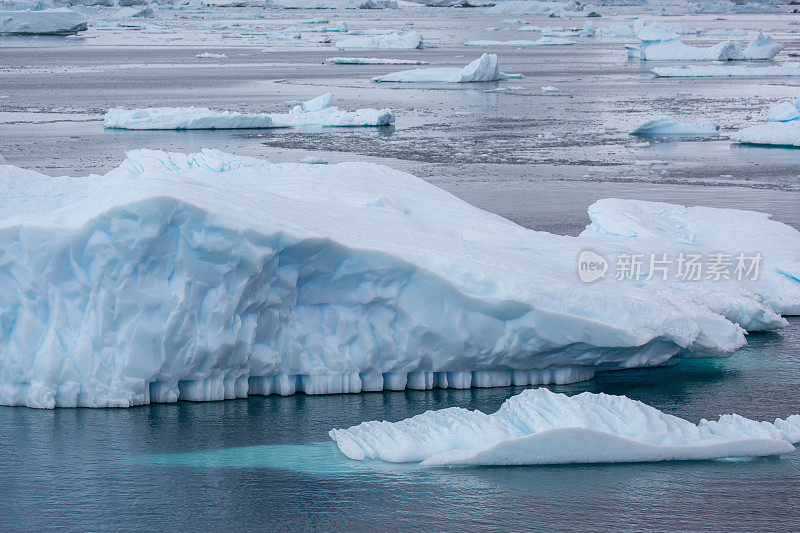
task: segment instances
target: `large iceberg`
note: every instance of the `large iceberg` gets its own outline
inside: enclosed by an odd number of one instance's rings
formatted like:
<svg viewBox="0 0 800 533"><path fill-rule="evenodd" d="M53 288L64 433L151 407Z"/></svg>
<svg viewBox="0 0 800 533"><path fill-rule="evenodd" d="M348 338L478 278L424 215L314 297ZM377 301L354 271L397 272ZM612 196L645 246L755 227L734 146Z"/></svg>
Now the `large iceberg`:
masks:
<svg viewBox="0 0 800 533"><path fill-rule="evenodd" d="M53 10L9 11L0 11L0 35L66 35L75 34L81 31L87 30L87 18L80 13L67 9L55 9Z"/></svg>
<svg viewBox="0 0 800 533"><path fill-rule="evenodd" d="M800 147L800 97L792 101L780 104L770 109L764 124L747 127L736 132L731 135L731 141L741 143L767 145Z"/></svg>
<svg viewBox="0 0 800 533"><path fill-rule="evenodd" d="M289 113L242 113L193 107L176 107L132 109L114 108L108 111L104 118L104 127L111 129L163 130L211 129L258 129L307 126L326 127L351 127L384 126L394 122L394 115L390 109L359 109L355 111L343 111L330 105L331 97L330 92L305 103L294 107Z"/></svg>
<svg viewBox="0 0 800 533"><path fill-rule="evenodd" d="M55 178L9 165L0 166L0 384L0 404L51 408L57 406L123 406L179 400L218 400L256 394L335 393L412 388L524 385L590 379L595 371L661 365L680 357L727 356L745 343L744 330L775 329L786 323L776 312L800 313L800 232L759 213L620 200L601 201L590 209L591 226L578 238L528 230L468 204L414 176L370 163L280 164L208 150L190 155L138 149L120 167L102 176ZM701 280L678 283L608 277L588 284L578 280L578 259L587 249L610 257L635 250L713 252L758 251L764 255L758 280Z"/></svg>
<svg viewBox="0 0 800 533"><path fill-rule="evenodd" d="M344 455L355 460L375 459L390 462L417 462L427 466L462 465L515 465L692 460L780 455L796 451L792 443L800 442L800 414L770 423L754 421L737 415L721 415L717 421L702 420L697 425L626 397L585 392L571 397L541 388L527 390L505 401L498 411L491 414L454 407L424 413L395 423L371 421L346 429L333 429L329 434Z"/></svg>
<svg viewBox="0 0 800 533"><path fill-rule="evenodd" d="M702 119L694 123L683 123L671 117L663 117L653 120L647 121L639 125L630 132L634 135L651 136L702 136L717 135L719 127L715 124Z"/></svg>
<svg viewBox="0 0 800 533"><path fill-rule="evenodd" d="M405 33L394 33L379 35L350 37L334 43L337 49L381 49L390 50L413 49L423 48L422 36L418 32L412 31Z"/></svg>
<svg viewBox="0 0 800 533"><path fill-rule="evenodd" d="M462 68L437 68L415 69L398 72L372 78L376 82L435 82L456 83L479 82L506 80L510 76L500 71L497 54L485 54ZM520 77L518 74L513 77Z"/></svg>

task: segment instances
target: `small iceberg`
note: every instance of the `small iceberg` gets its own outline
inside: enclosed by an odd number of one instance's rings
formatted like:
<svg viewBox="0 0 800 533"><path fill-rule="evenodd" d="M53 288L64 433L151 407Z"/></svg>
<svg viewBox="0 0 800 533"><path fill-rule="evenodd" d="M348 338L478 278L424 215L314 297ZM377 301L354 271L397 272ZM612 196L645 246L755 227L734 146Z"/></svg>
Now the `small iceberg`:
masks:
<svg viewBox="0 0 800 533"><path fill-rule="evenodd" d="M293 107L289 113L242 113L227 111L220 111L196 107L171 107L132 109L115 108L108 111L104 118L104 127L111 129L154 130L235 129L259 129L306 126L329 127L351 127L384 126L393 123L395 118L390 109L360 109L352 112L339 110L331 105L331 93L326 94Z"/></svg>
<svg viewBox="0 0 800 533"><path fill-rule="evenodd" d="M751 144L800 147L800 96L793 101L781 104L770 109L764 124L744 128L731 135L731 142Z"/></svg>
<svg viewBox="0 0 800 533"><path fill-rule="evenodd" d="M207 52L203 52L205 53L198 54L194 57L204 59L216 59L225 58L228 56L227 55L223 53L222 54Z"/></svg>
<svg viewBox="0 0 800 533"><path fill-rule="evenodd" d="M567 45L575 44L577 42L565 38L549 37L542 37L536 41L530 40L512 40L506 41L484 40L471 41L465 42L466 46L482 47L503 46L515 47L536 46Z"/></svg>
<svg viewBox="0 0 800 533"><path fill-rule="evenodd" d="M704 120L699 120L694 123L683 123L671 117L664 117L645 122L636 127L631 133L632 135L651 136L705 136L718 135L719 126L711 122Z"/></svg>
<svg viewBox="0 0 800 533"><path fill-rule="evenodd" d="M362 423L347 429L333 429L329 434L343 454L354 460L375 459L392 463L414 462L426 466L465 465L521 465L641 462L756 457L787 454L795 451L794 443L800 441L800 414L771 422L754 421L735 414L721 416L715 421L703 420L695 424L624 396L584 393L572 396L552 392L544 388L527 390L505 401L498 411L492 414L455 407L427 412L395 423L374 421Z"/></svg>
<svg viewBox="0 0 800 533"><path fill-rule="evenodd" d="M800 65L781 65L758 66L712 64L714 65L700 65L673 67L658 67L651 70L652 73L659 77L769 77L800 76Z"/></svg>
<svg viewBox="0 0 800 533"><path fill-rule="evenodd" d="M641 40L640 47L626 46L629 57L635 57L643 60L668 61L717 61L740 60L770 60L783 49L783 45L776 42L769 37L759 33L756 39L743 48L741 44L733 41L724 41L711 46L702 47L684 44L679 38L678 34L658 25L650 24L637 30L636 34Z"/></svg>
<svg viewBox="0 0 800 533"><path fill-rule="evenodd" d="M512 77L517 78L522 76L517 74L513 75L506 74L500 71L497 55L484 53L481 57L462 68L433 68L408 70L389 74L372 78L376 82L396 82L417 83L432 82L455 83L482 82L506 80Z"/></svg>
<svg viewBox="0 0 800 533"><path fill-rule="evenodd" d="M382 65L386 64L393 65L425 65L430 63L421 60L403 59L356 57L333 57L325 60L326 63L335 64L369 65Z"/></svg>
<svg viewBox="0 0 800 533"><path fill-rule="evenodd" d="M71 35L87 30L87 18L80 13L67 9L63 9L32 11L0 11L0 35Z"/></svg>
<svg viewBox="0 0 800 533"><path fill-rule="evenodd" d="M406 33L394 33L379 35L352 37L344 39L335 43L336 48L341 49L380 49L389 50L418 49L423 48L422 36L417 32L414 31Z"/></svg>

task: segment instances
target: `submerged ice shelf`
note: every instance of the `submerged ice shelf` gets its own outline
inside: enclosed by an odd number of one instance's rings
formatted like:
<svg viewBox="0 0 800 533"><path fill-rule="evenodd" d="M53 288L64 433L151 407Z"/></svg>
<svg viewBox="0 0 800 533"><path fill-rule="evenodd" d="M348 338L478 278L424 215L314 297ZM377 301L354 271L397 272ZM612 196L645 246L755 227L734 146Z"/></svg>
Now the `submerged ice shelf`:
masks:
<svg viewBox="0 0 800 533"><path fill-rule="evenodd" d="M254 394L333 393L389 389L566 383L590 378L598 371L665 364L676 357L726 356L745 343L744 331L780 328L786 323L777 313L800 313L800 233L760 213L607 199L590 208L591 225L577 238L532 231L474 207L414 176L370 163L280 164L208 150L190 155L138 149L118 168L101 177L55 178L4 164L0 170L0 293L0 404L35 406L122 406L179 400L217 400ZM758 280L703 280L684 282L603 279L587 285L577 279L578 256L587 248L610 258L634 250L699 253L757 251L765 255ZM310 101L309 110L326 104Z"/></svg>
<svg viewBox="0 0 800 533"><path fill-rule="evenodd" d="M723 415L716 421L701 420L697 425L626 397L585 392L571 397L539 388L527 390L505 401L498 411L491 414L454 407L424 413L395 423L371 421L346 429L333 429L329 434L344 455L355 460L375 459L390 462L417 462L427 466L462 465L514 465L691 460L778 455L794 452L793 443L800 442L800 414L770 423L754 421L737 415Z"/></svg>

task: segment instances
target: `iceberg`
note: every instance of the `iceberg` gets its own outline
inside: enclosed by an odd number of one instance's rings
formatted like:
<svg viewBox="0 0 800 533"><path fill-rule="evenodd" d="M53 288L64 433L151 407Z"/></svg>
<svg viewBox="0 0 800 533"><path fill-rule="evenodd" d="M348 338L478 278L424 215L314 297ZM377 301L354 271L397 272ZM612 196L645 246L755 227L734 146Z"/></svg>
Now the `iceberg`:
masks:
<svg viewBox="0 0 800 533"><path fill-rule="evenodd" d="M485 10L487 14L528 15L539 15L563 18L596 17L600 16L596 11L583 11L583 6L573 1L560 2L554 1L526 0L507 0L499 2Z"/></svg>
<svg viewBox="0 0 800 533"><path fill-rule="evenodd" d="M483 47L502 46L512 46L516 47L531 46L566 45L574 44L577 42L564 38L542 37L539 39L534 41L530 40L515 40L503 41L485 40L469 41L464 44L467 46Z"/></svg>
<svg viewBox="0 0 800 533"><path fill-rule="evenodd" d="M780 455L795 452L793 443L800 442L800 414L770 423L754 421L737 415L721 415L718 420L702 420L697 424L662 412L641 402L622 396L586 392L573 396L551 392L543 387L527 390L506 400L497 412L491 414L455 407L427 412L395 423L371 421L346 429L333 429L329 434L343 454L353 460L370 459L396 463L413 462L426 466L485 465L523 465L673 461Z"/></svg>
<svg viewBox="0 0 800 533"><path fill-rule="evenodd" d="M659 77L747 77L800 76L800 65L791 64L787 65L782 64L765 66L725 65L717 65L690 66L670 67L658 67L651 70L652 73Z"/></svg>
<svg viewBox="0 0 800 533"><path fill-rule="evenodd" d="M759 213L620 200L602 200L589 209L591 224L580 238L529 230L470 205L417 177L372 163L281 164L209 150L191 154L136 149L119 167L102 176L52 177L8 165L0 166L0 379L0 405L120 407L158 402L222 400L254 394L321 394L385 390L482 387L572 382L591 378L596 371L662 365L681 357L726 357L745 344L744 330L776 329L786 324L777 312L800 313L800 232ZM758 250L765 256L758 280L705 280L677 283L606 279L584 284L576 271L579 257L588 249L606 255L645 250L703 252Z"/></svg>
<svg viewBox="0 0 800 533"><path fill-rule="evenodd" d="M196 107L173 107L133 109L114 108L108 111L104 118L104 127L111 129L152 130L237 129L261 129L308 126L327 127L354 127L385 126L394 122L394 115L390 109L377 109L367 108L354 111L343 111L330 105L332 96L328 93L317 98L296 106L288 113L242 113L227 111L220 111Z"/></svg>
<svg viewBox="0 0 800 533"><path fill-rule="evenodd" d="M505 80L510 76L500 71L497 54L485 54L462 68L433 68L408 70L380 76L373 78L374 82L435 82L456 83L481 82Z"/></svg>
<svg viewBox="0 0 800 533"><path fill-rule="evenodd" d="M650 24L637 30L636 34L642 42L639 48L628 46L629 57L638 57L644 60L673 61L716 61L739 60L770 60L783 49L783 45L775 42L771 38L759 33L757 37L743 49L740 44L732 41L724 41L708 47L702 47L687 45L680 41L677 34L657 25Z"/></svg>
<svg viewBox="0 0 800 533"><path fill-rule="evenodd" d="M731 135L731 142L751 144L800 147L800 97L792 101L777 105L770 109L764 124L747 127L740 130Z"/></svg>
<svg viewBox="0 0 800 533"><path fill-rule="evenodd" d="M655 136L701 136L718 135L719 126L706 120L699 120L694 123L686 123L680 122L671 117L663 117L653 120L647 121L637 126L631 133L632 135Z"/></svg>
<svg viewBox="0 0 800 533"><path fill-rule="evenodd" d="M743 50L741 59L756 60L771 60L784 48L783 44L777 43L767 36L765 36L759 32L758 36Z"/></svg>
<svg viewBox="0 0 800 533"><path fill-rule="evenodd" d="M341 49L383 49L387 50L418 49L423 48L422 37L418 32L413 31L406 33L393 33L381 35L352 37L344 39L335 43L336 48Z"/></svg>
<svg viewBox="0 0 800 533"><path fill-rule="evenodd" d="M70 35L87 30L87 18L80 13L67 9L63 9L31 11L0 11L0 35Z"/></svg>
<svg viewBox="0 0 800 533"><path fill-rule="evenodd" d="M337 64L372 64L381 65L385 64L394 65L425 65L429 63L421 60L405 59L377 58L357 57L333 57L325 60L326 63Z"/></svg>

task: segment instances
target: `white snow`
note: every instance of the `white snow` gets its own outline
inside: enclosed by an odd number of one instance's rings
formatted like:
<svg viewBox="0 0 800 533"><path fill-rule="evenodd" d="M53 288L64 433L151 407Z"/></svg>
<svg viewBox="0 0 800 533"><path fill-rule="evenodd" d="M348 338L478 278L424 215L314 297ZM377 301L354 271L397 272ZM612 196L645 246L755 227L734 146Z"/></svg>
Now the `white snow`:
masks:
<svg viewBox="0 0 800 533"><path fill-rule="evenodd" d="M469 41L464 43L467 46L483 47L502 46L506 46L521 47L528 46L569 45L574 44L577 42L564 38L542 37L539 39L534 41L530 40L513 40L505 41L483 40Z"/></svg>
<svg viewBox="0 0 800 533"><path fill-rule="evenodd" d="M395 423L371 421L346 429L333 429L329 434L343 454L354 460L375 459L390 462L418 462L425 466L464 465L515 465L692 460L779 455L795 452L794 443L800 441L800 414L770 423L754 421L737 415L721 415L717 421L702 420L697 425L626 397L586 392L573 396L551 392L543 387L527 390L506 400L497 412L491 414L454 407L424 413Z"/></svg>
<svg viewBox="0 0 800 533"><path fill-rule="evenodd" d="M780 104L770 109L767 115L765 124L758 125L744 128L731 135L731 141L740 143L800 147L800 96L793 101Z"/></svg>
<svg viewBox="0 0 800 533"><path fill-rule="evenodd" d="M435 82L456 83L479 82L506 80L510 76L500 71L497 54L481 54L483 55L463 68L432 68L408 70L389 74L372 78L376 82Z"/></svg>
<svg viewBox="0 0 800 533"><path fill-rule="evenodd" d="M651 70L656 76L663 77L759 77L782 76L800 76L800 65L795 64L759 66L711 64L713 65L693 66L667 67L658 67Z"/></svg>
<svg viewBox="0 0 800 533"><path fill-rule="evenodd" d="M705 120L699 120L694 123L683 123L671 117L663 117L642 123L632 130L631 134L637 135L656 136L664 135L667 136L700 136L717 135L719 127L715 124Z"/></svg>
<svg viewBox="0 0 800 533"><path fill-rule="evenodd" d="M382 49L389 50L412 49L418 49L423 47L422 38L418 32L413 31L406 33L393 33L382 35L352 37L344 39L335 43L336 48L341 49Z"/></svg>
<svg viewBox="0 0 800 533"><path fill-rule="evenodd" d="M223 53L221 54L217 53L205 52L195 56L196 58L211 59L215 59L224 58L228 57Z"/></svg>
<svg viewBox="0 0 800 533"><path fill-rule="evenodd" d="M595 371L659 365L678 357L727 356L745 343L744 330L775 329L786 323L775 311L800 313L800 232L758 213L623 200L602 200L590 208L591 226L578 238L532 231L474 207L416 177L379 165L358 163L324 165L280 164L208 150L191 155L138 149L118 168L101 177L55 178L10 166L0 166L0 379L0 404L35 406L119 406L183 400L217 400L250 394L337 393L388 389L520 385L590 379ZM760 278L754 281L692 281L678 284L608 279L589 284L578 281L575 262L586 248L609 255L634 250L713 252L759 251L765 256Z"/></svg>
<svg viewBox="0 0 800 533"><path fill-rule="evenodd" d="M362 57L333 57L325 60L326 63L339 64L375 64L408 65L424 65L429 63L421 60L405 59L377 58Z"/></svg>
<svg viewBox="0 0 800 533"><path fill-rule="evenodd" d="M24 11L0 11L0 35L67 35L74 34L87 29L87 18L80 13L67 9L56 9L54 10Z"/></svg>
<svg viewBox="0 0 800 533"><path fill-rule="evenodd" d="M288 113L242 113L227 111L220 111L196 107L126 109L116 108L109 110L104 117L104 127L114 129L161 130L270 128L309 126L334 127L383 126L394 122L394 115L390 109L359 109L353 112L340 110L336 107L330 106L332 96L327 93L310 101L297 105Z"/></svg>

